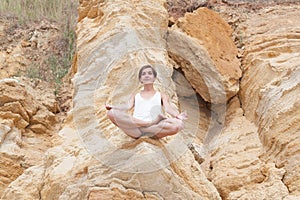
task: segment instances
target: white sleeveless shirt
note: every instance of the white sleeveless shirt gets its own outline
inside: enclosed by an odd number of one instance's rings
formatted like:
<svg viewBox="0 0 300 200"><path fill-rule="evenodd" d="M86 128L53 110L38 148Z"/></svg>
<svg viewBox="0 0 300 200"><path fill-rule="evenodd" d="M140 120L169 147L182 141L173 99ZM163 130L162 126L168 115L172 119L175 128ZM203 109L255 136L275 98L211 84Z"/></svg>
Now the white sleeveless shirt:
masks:
<svg viewBox="0 0 300 200"><path fill-rule="evenodd" d="M149 99L144 99L138 92L135 96L135 103L133 117L144 121L149 122L153 121L158 115L162 113L161 96L160 92L156 92L153 97L152 97Z"/></svg>

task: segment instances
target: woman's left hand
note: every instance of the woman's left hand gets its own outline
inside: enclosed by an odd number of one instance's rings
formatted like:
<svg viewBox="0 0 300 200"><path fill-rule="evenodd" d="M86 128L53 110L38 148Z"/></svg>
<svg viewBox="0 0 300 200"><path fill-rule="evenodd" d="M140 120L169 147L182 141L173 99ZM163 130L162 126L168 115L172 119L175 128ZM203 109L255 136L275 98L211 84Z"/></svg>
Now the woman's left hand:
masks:
<svg viewBox="0 0 300 200"><path fill-rule="evenodd" d="M181 113L176 116L176 118L181 120L185 120L189 117L187 117L187 112L185 111Z"/></svg>

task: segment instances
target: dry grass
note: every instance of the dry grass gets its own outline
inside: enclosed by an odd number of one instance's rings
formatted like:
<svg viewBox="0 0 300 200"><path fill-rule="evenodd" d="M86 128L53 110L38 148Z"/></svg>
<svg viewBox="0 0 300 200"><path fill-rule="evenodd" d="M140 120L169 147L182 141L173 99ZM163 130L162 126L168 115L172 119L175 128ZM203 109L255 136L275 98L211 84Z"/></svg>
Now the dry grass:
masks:
<svg viewBox="0 0 300 200"><path fill-rule="evenodd" d="M37 20L45 18L56 21L65 22L70 21L76 21L73 19L77 18L76 13L76 9L78 4L78 0L0 0L0 13L8 15L12 15L18 18L22 22L26 22L32 20Z"/></svg>
<svg viewBox="0 0 300 200"><path fill-rule="evenodd" d="M9 18L12 23L12 26L16 26L16 24L23 25L27 25L33 22L37 23L45 19L45 20L54 22L59 25L61 34L60 41L63 41L63 55L58 55L53 52L53 54L50 53L48 59L40 65L32 67L30 65L24 75L29 77L42 79L51 82L59 89L61 82L61 80L68 71L72 63L73 57L75 50L75 29L77 21L77 12L78 0L0 0L0 17ZM46 70L44 65L48 65Z"/></svg>

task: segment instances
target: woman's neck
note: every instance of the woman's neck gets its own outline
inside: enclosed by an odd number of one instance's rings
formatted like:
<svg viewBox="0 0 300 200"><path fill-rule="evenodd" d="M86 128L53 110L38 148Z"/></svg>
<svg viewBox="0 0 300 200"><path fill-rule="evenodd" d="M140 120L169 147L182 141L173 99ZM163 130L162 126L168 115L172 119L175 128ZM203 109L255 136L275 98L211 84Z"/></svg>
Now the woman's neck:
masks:
<svg viewBox="0 0 300 200"><path fill-rule="evenodd" d="M144 87L144 91L149 91L147 92L151 91L155 91L154 90L153 84L145 84Z"/></svg>

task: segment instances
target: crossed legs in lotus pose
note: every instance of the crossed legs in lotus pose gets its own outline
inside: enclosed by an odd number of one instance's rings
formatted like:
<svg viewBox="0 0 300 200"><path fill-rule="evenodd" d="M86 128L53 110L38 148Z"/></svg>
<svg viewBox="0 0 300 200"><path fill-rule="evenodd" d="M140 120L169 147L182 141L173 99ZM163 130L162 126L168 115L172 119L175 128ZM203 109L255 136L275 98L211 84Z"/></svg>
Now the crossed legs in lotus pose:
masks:
<svg viewBox="0 0 300 200"><path fill-rule="evenodd" d="M109 119L124 132L129 136L136 139L144 135L147 135L154 138L162 138L166 136L173 135L177 133L184 128L183 121L179 119L175 118L167 118L162 115L160 115L152 122L147 126L142 126L138 124L140 124L146 123L142 121L134 118L130 115L123 111L115 109L110 109L107 114Z"/></svg>

